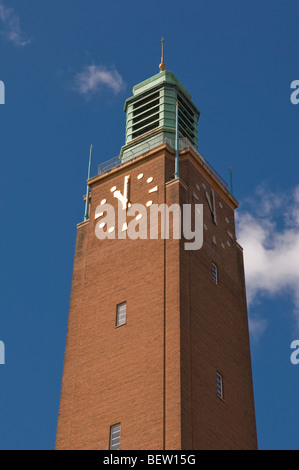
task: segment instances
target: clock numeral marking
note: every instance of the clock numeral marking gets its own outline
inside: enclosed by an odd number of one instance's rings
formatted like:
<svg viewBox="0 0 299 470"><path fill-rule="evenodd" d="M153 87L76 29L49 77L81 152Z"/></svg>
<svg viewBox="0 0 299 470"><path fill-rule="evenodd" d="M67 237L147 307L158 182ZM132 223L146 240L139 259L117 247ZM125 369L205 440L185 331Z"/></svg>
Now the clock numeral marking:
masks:
<svg viewBox="0 0 299 470"><path fill-rule="evenodd" d="M103 212L99 212L98 214L96 211L95 216L95 220L102 216L103 216Z"/></svg>
<svg viewBox="0 0 299 470"><path fill-rule="evenodd" d="M148 192L151 193L158 191L158 186L155 186L155 187L149 190Z"/></svg>

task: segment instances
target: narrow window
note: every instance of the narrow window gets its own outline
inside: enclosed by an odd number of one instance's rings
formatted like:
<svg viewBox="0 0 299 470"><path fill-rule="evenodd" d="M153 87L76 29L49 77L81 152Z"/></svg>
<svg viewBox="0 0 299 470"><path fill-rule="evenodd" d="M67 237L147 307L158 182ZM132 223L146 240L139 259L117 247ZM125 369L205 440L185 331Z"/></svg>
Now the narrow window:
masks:
<svg viewBox="0 0 299 470"><path fill-rule="evenodd" d="M119 423L110 427L110 450L119 450L120 448L120 442L121 424Z"/></svg>
<svg viewBox="0 0 299 470"><path fill-rule="evenodd" d="M218 273L217 266L214 264L212 264L212 279L215 284L218 284Z"/></svg>
<svg viewBox="0 0 299 470"><path fill-rule="evenodd" d="M126 309L127 305L126 302L124 302L122 303L117 305L116 320L116 326L120 326L126 324Z"/></svg>
<svg viewBox="0 0 299 470"><path fill-rule="evenodd" d="M217 389L217 396L222 399L223 399L223 378L218 372L217 375L217 383L216 381L217 386L216 391Z"/></svg>

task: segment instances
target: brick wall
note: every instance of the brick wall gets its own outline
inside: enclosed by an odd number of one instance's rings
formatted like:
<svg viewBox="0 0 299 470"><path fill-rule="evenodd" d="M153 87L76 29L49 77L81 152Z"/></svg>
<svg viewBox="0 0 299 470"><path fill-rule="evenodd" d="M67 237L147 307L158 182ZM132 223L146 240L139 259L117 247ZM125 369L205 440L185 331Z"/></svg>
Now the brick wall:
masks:
<svg viewBox="0 0 299 470"><path fill-rule="evenodd" d="M92 192L89 221L78 225L67 338L56 444L56 449L109 449L109 433L111 425L121 422L121 449L150 449L255 448L256 438L242 253L235 240L234 203L186 150L181 157L181 180L173 180L174 154L164 145L145 156L138 158L91 180ZM110 190L114 186L122 190L124 177L128 173L131 177L131 202L144 204L150 199L155 203L204 203L204 244L201 250L188 252L183 249L183 240L98 240L95 234L95 210L103 198L116 207L117 203ZM212 183L215 190L218 226L214 225L205 196L204 184L209 192ZM115 327L116 305L127 301L127 324L120 327ZM224 377L224 402L216 396L216 370ZM219 274L219 286L211 282L211 262L217 263ZM159 190L149 196L149 187L157 185ZM145 175L140 181L136 178L141 172ZM153 177L153 183L147 183L147 177ZM194 191L199 199L194 199Z"/></svg>

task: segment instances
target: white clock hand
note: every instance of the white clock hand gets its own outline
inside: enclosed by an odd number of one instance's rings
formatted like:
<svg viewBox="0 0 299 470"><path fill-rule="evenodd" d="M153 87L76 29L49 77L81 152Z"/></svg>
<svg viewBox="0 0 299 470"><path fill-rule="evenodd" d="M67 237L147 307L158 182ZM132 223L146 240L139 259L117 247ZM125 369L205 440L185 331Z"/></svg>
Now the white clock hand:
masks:
<svg viewBox="0 0 299 470"><path fill-rule="evenodd" d="M118 199L119 199L122 204L122 206L124 210L127 209L128 203L128 186L130 178L130 176L125 176L124 183L124 194L120 194L122 193L118 190L114 191L113 195Z"/></svg>
<svg viewBox="0 0 299 470"><path fill-rule="evenodd" d="M206 198L208 202L209 207L213 218L214 223L217 225L216 207L215 202L215 194L213 189L211 190L212 194L212 202L209 194L207 191L205 192Z"/></svg>

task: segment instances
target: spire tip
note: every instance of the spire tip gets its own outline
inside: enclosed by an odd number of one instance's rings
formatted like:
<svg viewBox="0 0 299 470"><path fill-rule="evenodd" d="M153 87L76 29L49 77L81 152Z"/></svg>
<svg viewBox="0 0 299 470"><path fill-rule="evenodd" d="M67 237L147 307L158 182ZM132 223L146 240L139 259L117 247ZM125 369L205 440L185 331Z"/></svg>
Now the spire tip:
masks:
<svg viewBox="0 0 299 470"><path fill-rule="evenodd" d="M166 68L166 66L164 62L164 38L162 37L161 41L162 45L162 49L161 62L159 66L160 71L164 71Z"/></svg>

